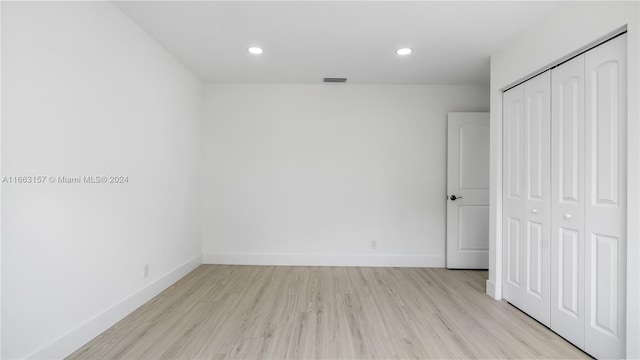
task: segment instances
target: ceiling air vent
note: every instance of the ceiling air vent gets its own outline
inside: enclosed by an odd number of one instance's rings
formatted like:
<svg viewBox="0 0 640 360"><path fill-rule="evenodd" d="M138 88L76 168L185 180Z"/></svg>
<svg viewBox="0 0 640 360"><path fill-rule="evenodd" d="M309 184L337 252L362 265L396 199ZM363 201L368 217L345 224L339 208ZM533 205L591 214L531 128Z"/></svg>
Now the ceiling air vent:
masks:
<svg viewBox="0 0 640 360"><path fill-rule="evenodd" d="M345 83L347 80L347 78L331 78L325 77L323 81L323 82L328 83Z"/></svg>

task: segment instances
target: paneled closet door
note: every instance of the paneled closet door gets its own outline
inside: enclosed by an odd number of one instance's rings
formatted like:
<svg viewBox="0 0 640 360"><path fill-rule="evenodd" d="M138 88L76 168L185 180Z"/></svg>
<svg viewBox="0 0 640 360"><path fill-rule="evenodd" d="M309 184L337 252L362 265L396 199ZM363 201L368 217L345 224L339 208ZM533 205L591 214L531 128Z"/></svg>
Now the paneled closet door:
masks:
<svg viewBox="0 0 640 360"><path fill-rule="evenodd" d="M521 265L524 278L523 308L532 316L545 325L550 326L550 220L551 216L550 185L550 120L551 116L550 101L550 72L547 71L524 83L524 127L523 135L524 145L523 149L524 161L524 209L523 218L524 222Z"/></svg>
<svg viewBox="0 0 640 360"><path fill-rule="evenodd" d="M524 148L524 83L503 93L503 227L503 298L523 310L528 311L524 307L524 299L525 287L522 263L524 224L524 158L523 154Z"/></svg>
<svg viewBox="0 0 640 360"><path fill-rule="evenodd" d="M550 73L546 72L504 93L504 171L504 235L505 263L504 298L549 327L550 311L550 253L549 249L550 225Z"/></svg>
<svg viewBox="0 0 640 360"><path fill-rule="evenodd" d="M503 297L588 353L598 358L621 358L625 357L626 321L626 172L627 150L626 35L622 35L522 84L503 93L503 286Z"/></svg>
<svg viewBox="0 0 640 360"><path fill-rule="evenodd" d="M585 351L598 358L625 358L626 248L626 85L626 34L588 51L585 55L585 120L586 146L585 169L586 173L585 244L585 290L586 314Z"/></svg>
<svg viewBox="0 0 640 360"><path fill-rule="evenodd" d="M584 260L585 244L584 228L585 224L584 209L585 204L584 189L584 104L584 55L580 55L552 70L552 100L551 191L552 196L551 231L551 329L579 347L584 348L585 342Z"/></svg>

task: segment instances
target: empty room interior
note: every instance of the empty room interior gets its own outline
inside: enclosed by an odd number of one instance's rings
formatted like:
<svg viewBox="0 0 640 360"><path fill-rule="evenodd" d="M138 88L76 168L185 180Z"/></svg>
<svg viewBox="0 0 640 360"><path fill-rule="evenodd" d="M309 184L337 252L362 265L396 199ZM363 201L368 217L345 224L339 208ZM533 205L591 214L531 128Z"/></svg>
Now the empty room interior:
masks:
<svg viewBox="0 0 640 360"><path fill-rule="evenodd" d="M156 1L0 1L1 136L0 357L6 359L320 359L619 358L640 359L640 59L640 1Z"/></svg>

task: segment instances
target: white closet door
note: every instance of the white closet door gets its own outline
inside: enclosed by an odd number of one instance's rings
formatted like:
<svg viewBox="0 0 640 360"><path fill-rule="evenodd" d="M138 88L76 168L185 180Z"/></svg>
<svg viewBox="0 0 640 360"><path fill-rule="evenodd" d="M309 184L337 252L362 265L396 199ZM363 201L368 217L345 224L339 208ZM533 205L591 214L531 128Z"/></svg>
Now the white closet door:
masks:
<svg viewBox="0 0 640 360"><path fill-rule="evenodd" d="M585 223L584 212L584 178L585 174L584 165L584 55L580 55L552 70L552 141L551 179L552 203L551 228L551 328L559 334L579 347L584 348L585 339L584 270L584 227Z"/></svg>
<svg viewBox="0 0 640 360"><path fill-rule="evenodd" d="M622 35L518 86L503 93L503 275L503 297L588 353L598 358L621 358L625 357L626 323L626 172L627 150L626 35Z"/></svg>
<svg viewBox="0 0 640 360"><path fill-rule="evenodd" d="M585 168L586 172L585 247L585 274L586 316L585 351L598 358L624 358L625 348L626 249L626 65L626 34L591 50L585 54L585 133L586 149Z"/></svg>
<svg viewBox="0 0 640 360"><path fill-rule="evenodd" d="M503 249L504 253L503 260L504 275L503 284L503 297L512 304L522 309L524 304L523 298L524 290L524 281L521 264L522 260L522 239L524 224L524 209L523 205L524 191L524 159L523 155L524 147L523 135L524 123L524 83L503 93L503 225Z"/></svg>
<svg viewBox="0 0 640 360"><path fill-rule="evenodd" d="M523 149L524 159L524 211L522 215L524 221L521 264L523 277L523 309L539 321L548 326L550 325L550 222L551 218L550 169L550 124L551 120L550 97L550 72L548 71L524 83L524 128L523 135L524 145Z"/></svg>
<svg viewBox="0 0 640 360"><path fill-rule="evenodd" d="M550 315L550 258L549 254L550 220L550 73L546 72L508 91L503 94L504 118L504 172L503 186L504 240L503 247L505 251L504 263L503 298L548 326Z"/></svg>

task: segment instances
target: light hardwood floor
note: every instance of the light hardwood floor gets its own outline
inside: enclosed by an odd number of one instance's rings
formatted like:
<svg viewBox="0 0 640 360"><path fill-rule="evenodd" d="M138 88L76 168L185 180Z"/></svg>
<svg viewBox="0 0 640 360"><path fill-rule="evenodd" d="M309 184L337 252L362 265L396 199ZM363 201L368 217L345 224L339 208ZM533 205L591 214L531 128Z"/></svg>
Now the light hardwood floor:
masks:
<svg viewBox="0 0 640 360"><path fill-rule="evenodd" d="M421 268L283 267L203 265L71 355L68 359L333 359L374 358L378 359L523 358L589 358L585 354L540 324L507 303L495 301L483 292L487 272Z"/></svg>

